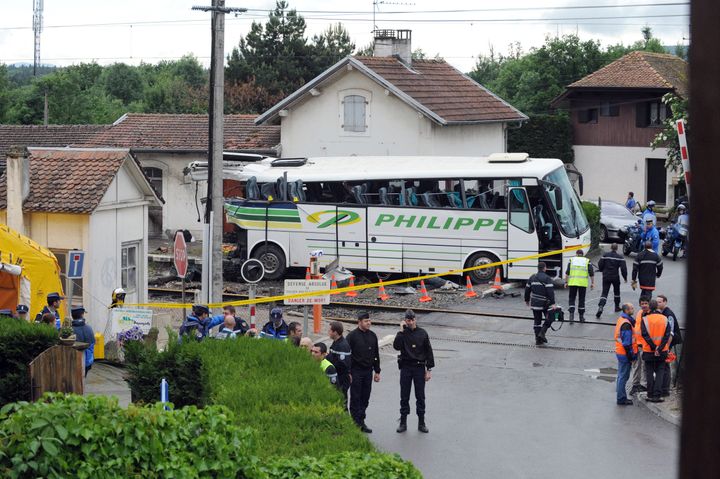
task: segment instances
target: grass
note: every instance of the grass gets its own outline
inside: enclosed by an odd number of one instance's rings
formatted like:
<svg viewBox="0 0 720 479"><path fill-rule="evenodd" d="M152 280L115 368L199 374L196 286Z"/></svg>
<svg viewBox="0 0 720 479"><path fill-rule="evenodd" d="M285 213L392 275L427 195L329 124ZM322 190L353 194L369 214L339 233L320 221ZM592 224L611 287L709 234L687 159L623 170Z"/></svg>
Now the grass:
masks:
<svg viewBox="0 0 720 479"><path fill-rule="evenodd" d="M348 414L343 411L342 396L329 382L317 363L306 351L278 341L239 338L234 341L207 341L186 345L198 351L202 357L203 369L207 379L209 404L223 404L234 412L240 426L254 428L259 451L253 451L261 458L306 455L320 457L330 453L351 452L374 452L375 448L353 423Z"/></svg>

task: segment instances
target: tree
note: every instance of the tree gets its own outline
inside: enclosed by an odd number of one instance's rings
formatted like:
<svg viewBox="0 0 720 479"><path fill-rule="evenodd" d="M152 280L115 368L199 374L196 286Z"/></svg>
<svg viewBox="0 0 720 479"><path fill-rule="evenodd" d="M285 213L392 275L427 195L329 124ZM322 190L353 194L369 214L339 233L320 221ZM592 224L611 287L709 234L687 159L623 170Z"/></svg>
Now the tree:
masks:
<svg viewBox="0 0 720 479"><path fill-rule="evenodd" d="M255 83L264 88L271 94L288 94L296 89L312 76L313 69L311 65L311 50L304 35L306 27L305 20L293 9L288 11L288 4L283 0L278 0L275 9L269 14L269 18L264 26L254 21L249 33L241 39L238 47L234 48L228 59L226 78L229 83L244 83L255 79Z"/></svg>
<svg viewBox="0 0 720 479"><path fill-rule="evenodd" d="M657 134L651 143L652 149L661 148L667 148L666 166L674 171L678 171L682 166L676 124L677 120L683 119L685 123L685 133L689 136L690 129L688 113L688 100L678 97L670 92L662 97L662 102L670 107L671 112L671 116L664 121L663 126L663 130Z"/></svg>
<svg viewBox="0 0 720 479"><path fill-rule="evenodd" d="M4 64L0 64L0 123L5 123L8 107L10 96L10 85L7 72L7 68Z"/></svg>
<svg viewBox="0 0 720 479"><path fill-rule="evenodd" d="M141 75L137 68L129 66L123 63L116 63L104 69L104 84L106 92L110 95L121 100L125 105L142 98L144 87Z"/></svg>
<svg viewBox="0 0 720 479"><path fill-rule="evenodd" d="M314 65L315 65L314 73L317 75L346 56L351 55L356 46L351 39L349 33L341 23L331 25L322 33L313 37L311 47Z"/></svg>
<svg viewBox="0 0 720 479"><path fill-rule="evenodd" d="M275 9L270 13L267 22L263 25L254 21L249 33L240 40L238 47L234 48L228 58L225 77L228 85L244 85L237 90L244 92L258 88L267 93L267 98L281 98L294 91L345 56L350 55L355 47L346 29L340 24L332 25L320 35L315 35L310 43L305 36L306 22L294 9L288 9L288 3L283 0L277 0ZM273 104L258 103L262 111ZM248 103L241 100L235 104L237 108Z"/></svg>

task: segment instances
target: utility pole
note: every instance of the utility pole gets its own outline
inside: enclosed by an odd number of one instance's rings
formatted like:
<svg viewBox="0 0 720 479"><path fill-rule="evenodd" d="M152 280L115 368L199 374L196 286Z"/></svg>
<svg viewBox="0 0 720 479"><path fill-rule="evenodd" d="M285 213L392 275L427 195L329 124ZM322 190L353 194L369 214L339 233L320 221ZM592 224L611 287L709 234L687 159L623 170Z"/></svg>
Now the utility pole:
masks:
<svg viewBox="0 0 720 479"><path fill-rule="evenodd" d="M193 6L192 10L211 12L212 50L210 72L208 172L208 186L203 235L202 301L217 303L222 301L223 285L222 250L223 206L223 185L224 109L224 15L228 13L238 13L245 12L247 8L237 8L225 7L225 0L212 0L212 6Z"/></svg>
<svg viewBox="0 0 720 479"><path fill-rule="evenodd" d="M37 69L40 65L40 36L43 26L43 6L44 0L34 0L33 5L33 20L34 42L34 53L33 76L37 76Z"/></svg>

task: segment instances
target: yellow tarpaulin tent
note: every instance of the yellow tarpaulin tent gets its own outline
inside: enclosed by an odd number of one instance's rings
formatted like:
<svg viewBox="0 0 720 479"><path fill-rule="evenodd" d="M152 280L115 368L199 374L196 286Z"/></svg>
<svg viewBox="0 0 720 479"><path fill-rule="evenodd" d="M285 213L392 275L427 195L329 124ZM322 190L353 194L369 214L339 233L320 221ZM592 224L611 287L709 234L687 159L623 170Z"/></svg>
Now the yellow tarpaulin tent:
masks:
<svg viewBox="0 0 720 479"><path fill-rule="evenodd" d="M43 308L47 303L47 294L53 292L63 294L59 265L55 256L50 250L41 246L31 239L18 233L4 224L0 223L0 262L11 266L5 269L0 269L0 309L14 309L20 301L29 301L30 313L28 317L32 320ZM59 309L61 318L65 318L65 307ZM21 268L17 277L17 266Z"/></svg>

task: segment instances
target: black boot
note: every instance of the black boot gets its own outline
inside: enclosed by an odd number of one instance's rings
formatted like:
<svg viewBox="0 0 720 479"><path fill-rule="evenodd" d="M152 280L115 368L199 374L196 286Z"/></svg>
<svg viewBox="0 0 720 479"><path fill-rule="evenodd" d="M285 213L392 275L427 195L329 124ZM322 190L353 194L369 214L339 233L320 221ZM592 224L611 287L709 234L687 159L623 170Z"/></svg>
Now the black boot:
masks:
<svg viewBox="0 0 720 479"><path fill-rule="evenodd" d="M397 433L402 433L406 431L407 429L407 416L403 414L400 418L400 423L397 429L396 430Z"/></svg>
<svg viewBox="0 0 720 479"><path fill-rule="evenodd" d="M570 309L572 310L569 310L569 321L572 322L574 321L574 309Z"/></svg>
<svg viewBox="0 0 720 479"><path fill-rule="evenodd" d="M548 342L546 338L546 333L548 329L548 326L544 325L543 326L539 334L539 338L542 342L544 344Z"/></svg>
<svg viewBox="0 0 720 479"><path fill-rule="evenodd" d="M601 316L603 312L603 307L601 306L599 306L597 311L596 313L596 317L598 320Z"/></svg>
<svg viewBox="0 0 720 479"><path fill-rule="evenodd" d="M579 321L581 322L585 322L584 313L585 312L580 312L579 317Z"/></svg>
<svg viewBox="0 0 720 479"><path fill-rule="evenodd" d="M424 433L428 433L429 431L425 424L424 415L418 415L418 421L419 421L418 425L418 429L419 431Z"/></svg>
<svg viewBox="0 0 720 479"><path fill-rule="evenodd" d="M623 311L622 310L619 302L618 302L615 303L614 311L617 312Z"/></svg>

